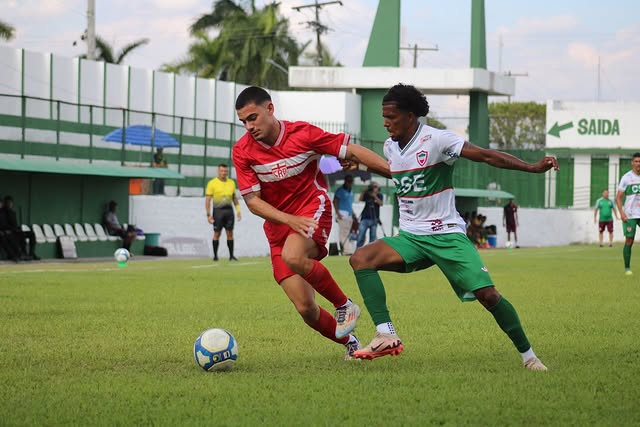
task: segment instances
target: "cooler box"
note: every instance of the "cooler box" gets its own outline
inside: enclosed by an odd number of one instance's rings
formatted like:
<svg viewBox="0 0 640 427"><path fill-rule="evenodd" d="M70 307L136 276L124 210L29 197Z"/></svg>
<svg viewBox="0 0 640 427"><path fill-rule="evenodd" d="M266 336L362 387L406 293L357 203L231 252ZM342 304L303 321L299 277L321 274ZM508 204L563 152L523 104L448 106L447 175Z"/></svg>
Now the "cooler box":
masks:
<svg viewBox="0 0 640 427"><path fill-rule="evenodd" d="M159 246L159 243L160 233L149 233L145 232L145 245L148 246Z"/></svg>
<svg viewBox="0 0 640 427"><path fill-rule="evenodd" d="M490 246L494 248L497 246L497 235L488 235L487 237L487 241Z"/></svg>

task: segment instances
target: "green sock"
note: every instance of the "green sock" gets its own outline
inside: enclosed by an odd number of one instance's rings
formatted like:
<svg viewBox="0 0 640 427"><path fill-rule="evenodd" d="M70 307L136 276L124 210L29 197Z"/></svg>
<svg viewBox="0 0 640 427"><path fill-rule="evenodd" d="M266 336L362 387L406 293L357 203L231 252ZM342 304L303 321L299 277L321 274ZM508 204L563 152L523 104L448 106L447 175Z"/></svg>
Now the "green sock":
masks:
<svg viewBox="0 0 640 427"><path fill-rule="evenodd" d="M625 244L623 248L623 256L625 269L630 269L631 250L631 246Z"/></svg>
<svg viewBox="0 0 640 427"><path fill-rule="evenodd" d="M507 334L518 350L521 353L525 352L531 348L531 346L526 336L521 324L517 313L515 309L502 295L499 302L489 310L502 330Z"/></svg>
<svg viewBox="0 0 640 427"><path fill-rule="evenodd" d="M372 269L363 269L354 272L358 286L364 301L366 307L375 325L391 322L391 320L386 303L386 295L383 283L377 271Z"/></svg>

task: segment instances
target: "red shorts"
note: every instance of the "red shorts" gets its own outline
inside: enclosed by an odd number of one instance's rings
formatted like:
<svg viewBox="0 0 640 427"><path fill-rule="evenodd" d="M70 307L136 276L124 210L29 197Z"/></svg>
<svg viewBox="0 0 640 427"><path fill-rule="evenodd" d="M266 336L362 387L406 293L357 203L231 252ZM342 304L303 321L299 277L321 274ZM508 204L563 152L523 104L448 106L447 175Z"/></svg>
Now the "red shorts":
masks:
<svg viewBox="0 0 640 427"><path fill-rule="evenodd" d="M613 231L613 220L609 221L601 221L597 224L599 224L599 231L600 233L604 232L605 228L606 228L609 233L612 233Z"/></svg>
<svg viewBox="0 0 640 427"><path fill-rule="evenodd" d="M507 233L513 232L514 234L516 231L516 224L514 223L506 223L506 229Z"/></svg>
<svg viewBox="0 0 640 427"><path fill-rule="evenodd" d="M282 249L289 235L297 233L287 225L283 224L276 224L266 221L263 228L270 245L270 250L273 273L275 279L277 283L295 274L282 259ZM320 260L327 256L328 252L326 246L332 225L331 203L327 197L327 201L314 212L302 213L297 215L315 218L318 220L318 226L310 238L314 240L318 248L318 254L315 259Z"/></svg>

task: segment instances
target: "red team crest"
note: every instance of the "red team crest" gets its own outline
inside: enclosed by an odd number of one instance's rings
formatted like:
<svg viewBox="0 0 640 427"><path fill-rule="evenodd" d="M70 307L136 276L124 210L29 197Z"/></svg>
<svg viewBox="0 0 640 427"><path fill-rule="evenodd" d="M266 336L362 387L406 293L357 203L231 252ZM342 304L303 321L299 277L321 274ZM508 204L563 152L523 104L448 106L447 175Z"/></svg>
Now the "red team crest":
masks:
<svg viewBox="0 0 640 427"><path fill-rule="evenodd" d="M428 152L424 150L422 150L417 153L416 154L416 159L418 163L420 166L424 166L426 164L428 157Z"/></svg>
<svg viewBox="0 0 640 427"><path fill-rule="evenodd" d="M279 179L285 178L287 174L287 167L285 163L279 163L281 164L277 164L272 168L272 172L273 176Z"/></svg>

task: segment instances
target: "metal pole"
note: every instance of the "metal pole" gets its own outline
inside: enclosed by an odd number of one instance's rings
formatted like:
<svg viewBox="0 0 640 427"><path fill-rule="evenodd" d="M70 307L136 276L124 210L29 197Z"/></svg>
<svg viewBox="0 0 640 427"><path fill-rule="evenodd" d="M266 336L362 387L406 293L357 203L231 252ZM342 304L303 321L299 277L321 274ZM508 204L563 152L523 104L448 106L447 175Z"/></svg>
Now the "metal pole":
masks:
<svg viewBox="0 0 640 427"><path fill-rule="evenodd" d="M203 191L206 191L205 188L207 177L207 146L208 120L205 120L204 127L204 146L203 167L203 182L201 188L202 186Z"/></svg>
<svg viewBox="0 0 640 427"><path fill-rule="evenodd" d="M156 124L156 114L152 112L152 119L151 140L151 154L152 154L150 162L150 166L153 167L154 161L154 157L153 159L155 148L155 144Z"/></svg>
<svg viewBox="0 0 640 427"><path fill-rule="evenodd" d="M126 131L126 109L122 108L122 138L121 143L122 141L121 152L121 166L125 166L125 153Z"/></svg>
<svg viewBox="0 0 640 427"><path fill-rule="evenodd" d="M60 135L60 101L57 101L56 104L56 156L56 160L59 160Z"/></svg>
<svg viewBox="0 0 640 427"><path fill-rule="evenodd" d="M21 130L21 159L24 159L26 147L26 99L23 94L21 97L21 120L22 118L21 125L22 129Z"/></svg>
<svg viewBox="0 0 640 427"><path fill-rule="evenodd" d="M183 143L182 145L183 133L184 117L180 117L180 136L179 140L180 144L178 158L178 172L181 173L182 159L182 149ZM177 194L179 197L181 189L180 183L178 183L177 190Z"/></svg>
<svg viewBox="0 0 640 427"><path fill-rule="evenodd" d="M89 117L90 121L89 126L89 163L92 163L93 159L93 105L89 105Z"/></svg>

